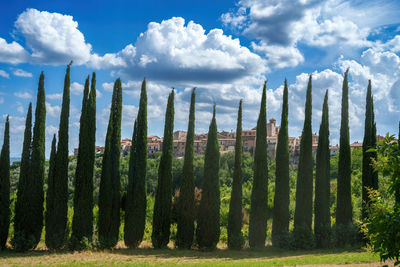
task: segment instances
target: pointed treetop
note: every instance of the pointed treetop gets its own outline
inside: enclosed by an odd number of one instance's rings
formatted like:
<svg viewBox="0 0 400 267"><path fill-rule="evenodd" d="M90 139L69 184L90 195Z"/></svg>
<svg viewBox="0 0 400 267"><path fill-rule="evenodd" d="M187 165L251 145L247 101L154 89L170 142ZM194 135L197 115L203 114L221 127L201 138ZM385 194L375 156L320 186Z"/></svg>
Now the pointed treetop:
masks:
<svg viewBox="0 0 400 267"><path fill-rule="evenodd" d="M215 118L216 114L216 104L214 101L213 108L213 118Z"/></svg>

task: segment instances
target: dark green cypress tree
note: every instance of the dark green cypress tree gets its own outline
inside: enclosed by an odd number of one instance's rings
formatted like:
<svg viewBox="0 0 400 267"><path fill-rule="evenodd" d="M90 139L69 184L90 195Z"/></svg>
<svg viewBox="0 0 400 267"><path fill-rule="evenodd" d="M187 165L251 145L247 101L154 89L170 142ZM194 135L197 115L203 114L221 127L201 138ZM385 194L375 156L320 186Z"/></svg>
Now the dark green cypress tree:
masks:
<svg viewBox="0 0 400 267"><path fill-rule="evenodd" d="M33 129L31 163L32 169L31 167L30 195L30 207L27 218L29 218L31 231L34 237L34 248L39 243L43 226L43 213L44 193L43 189L44 177L45 149L45 130L46 112L45 99L44 76L43 71L40 77L35 114L35 121Z"/></svg>
<svg viewBox="0 0 400 267"><path fill-rule="evenodd" d="M193 242L194 232L195 206L194 199L194 192L195 188L194 181L194 169L193 165L194 153L195 123L195 88L193 88L191 96L191 101L189 115L188 130L187 132L185 149L184 160L182 172L182 178L180 186L178 205L177 228L177 244L178 248L189 249L191 248Z"/></svg>
<svg viewBox="0 0 400 267"><path fill-rule="evenodd" d="M49 162L48 179L47 178L48 189L46 195L46 200L45 223L46 228L45 239L46 246L50 249L55 249L55 242L52 238L52 232L54 232L54 228L56 223L57 223L52 216L54 214L55 204L54 202L56 186L55 187L56 179L55 175L56 161L56 152L57 154L56 145L56 136L54 133L53 137L50 156Z"/></svg>
<svg viewBox="0 0 400 267"><path fill-rule="evenodd" d="M240 100L238 112L238 116L236 132L235 155L235 159L233 176L232 187L229 209L227 234L228 232L228 247L231 249L241 249L244 243L244 239L241 231L242 227L243 214L242 213L242 146L243 148L242 139L242 100Z"/></svg>
<svg viewBox="0 0 400 267"><path fill-rule="evenodd" d="M300 141L300 150L296 190L296 204L294 218L294 236L295 246L298 248L309 248L313 246L312 237L312 231L311 227L312 223L312 215L313 183L313 169L312 146L312 76L310 75L306 94L305 117L301 140Z"/></svg>
<svg viewBox="0 0 400 267"><path fill-rule="evenodd" d="M348 242L343 237L343 232L339 229L345 227L352 225L352 212L351 189L351 156L349 132L349 124L348 101L348 68L345 73L343 84L342 93L341 127L340 128L340 141L339 158L338 169L337 192L336 227L337 225L337 245L341 246Z"/></svg>
<svg viewBox="0 0 400 267"><path fill-rule="evenodd" d="M3 144L0 155L0 250L3 250L6 246L8 236L10 221L10 151L9 120L9 116L7 116L5 125L4 134L4 139Z"/></svg>
<svg viewBox="0 0 400 267"><path fill-rule="evenodd" d="M30 164L35 168L29 168L25 185L28 190L24 190L24 207L20 210L22 213L22 223L15 230L15 240L14 247L19 250L25 250L35 248L40 240L43 224L43 206L44 198L43 185L44 173L45 151L45 126L46 114L45 99L44 76L43 71L40 76L37 97L35 116L35 123L33 129L33 135L31 149Z"/></svg>
<svg viewBox="0 0 400 267"><path fill-rule="evenodd" d="M25 210L28 204L26 201L27 197L27 189L31 163L30 160L31 149L32 127L32 103L30 103L27 114L26 119L24 135L23 148L21 158L20 172L18 184L17 189L17 199L15 204L14 227L14 235L11 241L12 246L18 251L24 251L28 249L32 246L30 243L26 242L25 237L24 225L27 219L24 215Z"/></svg>
<svg viewBox="0 0 400 267"><path fill-rule="evenodd" d="M51 205L46 207L46 246L50 249L57 249L62 247L65 241L68 207L68 158L68 137L69 117L70 95L70 64L67 67L64 83L63 97L58 136L59 136L54 168L54 183L52 183L53 189L48 186L48 190L53 190L54 193L49 200L49 193L47 196L46 203Z"/></svg>
<svg viewBox="0 0 400 267"><path fill-rule="evenodd" d="M135 248L139 246L144 235L146 214L146 173L148 152L147 143L147 104L146 81L145 78L142 83L138 115L137 116L137 125L136 146L134 158L135 160L135 164L129 166L134 168L133 177L128 183L128 187L126 203L125 220L125 244L129 247Z"/></svg>
<svg viewBox="0 0 400 267"><path fill-rule="evenodd" d="M276 169L275 174L276 176L273 214L272 231L272 244L277 247L282 246L281 242L289 230L289 221L290 217L289 212L289 158L288 113L288 91L287 80L285 79L283 95L283 100L281 118L281 127L279 131L277 144L276 157Z"/></svg>
<svg viewBox="0 0 400 267"><path fill-rule="evenodd" d="M319 131L319 135L316 159L316 168L315 191L315 203L314 208L315 212L314 221L314 231L317 248L327 248L330 244L331 231L330 208L330 161L329 138L329 122L328 99L328 90L326 90L323 106L322 114L322 118Z"/></svg>
<svg viewBox="0 0 400 267"><path fill-rule="evenodd" d="M85 82L83 95L82 106L80 121L79 144L75 177L74 204L74 211L72 223L72 233L70 243L71 249L83 249L90 245L92 240L93 228L93 163L91 166L89 162L94 162L95 153L94 150L94 140L95 129L89 129L90 120L88 109L89 111L89 75ZM95 73L91 84L95 91Z"/></svg>
<svg viewBox="0 0 400 267"><path fill-rule="evenodd" d="M135 120L133 130L132 141L131 145L129 162L128 179L128 184L126 198L125 211L124 234L124 241L127 246L131 240L132 231L132 227L134 227L133 222L133 217L129 216L132 212L133 206L132 207L133 199L133 184L134 174L136 171L136 158L135 160L136 154L137 132L137 120Z"/></svg>
<svg viewBox="0 0 400 267"><path fill-rule="evenodd" d="M396 205L399 205L400 203L400 190L396 192L395 193L395 201ZM398 138L397 142L398 140L398 146L400 146L400 120L399 122L399 127Z"/></svg>
<svg viewBox="0 0 400 267"><path fill-rule="evenodd" d="M113 94L108 127L106 136L105 151L103 157L99 196L99 212L98 225L100 246L104 248L112 248L117 244L119 236L120 218L120 173L119 168L121 143L121 129L122 107L122 93L121 80L118 78L114 84Z"/></svg>
<svg viewBox="0 0 400 267"><path fill-rule="evenodd" d="M365 122L365 126L363 144L363 153L362 176L362 219L365 219L367 216L367 210L368 204L370 200L368 192L368 189L378 189L378 173L374 171L372 164L373 160L377 160L377 152L368 152L366 151L372 148L375 148L376 144L376 125L374 120L373 97L372 95L371 80L369 80L367 91L366 100Z"/></svg>
<svg viewBox="0 0 400 267"><path fill-rule="evenodd" d="M266 83L265 81L263 89L260 109L260 113L258 118L256 136L256 144L254 158L254 176L251 199L251 206L249 222L249 243L250 247L265 247L267 222L268 196L268 179L267 156L267 144L266 121Z"/></svg>
<svg viewBox="0 0 400 267"><path fill-rule="evenodd" d="M215 249L219 240L220 232L220 200L219 177L219 164L220 156L218 140L218 133L215 115L216 115L215 103L213 109L213 116L209 128L204 163L204 176L202 187L202 195L199 207L198 214L196 234L196 239L200 248Z"/></svg>
<svg viewBox="0 0 400 267"><path fill-rule="evenodd" d="M162 153L158 173L158 183L154 206L152 236L152 243L155 248L162 248L167 246L169 241L171 220L172 187L172 171L173 149L173 139L174 117L174 90L169 95L165 118L164 139Z"/></svg>

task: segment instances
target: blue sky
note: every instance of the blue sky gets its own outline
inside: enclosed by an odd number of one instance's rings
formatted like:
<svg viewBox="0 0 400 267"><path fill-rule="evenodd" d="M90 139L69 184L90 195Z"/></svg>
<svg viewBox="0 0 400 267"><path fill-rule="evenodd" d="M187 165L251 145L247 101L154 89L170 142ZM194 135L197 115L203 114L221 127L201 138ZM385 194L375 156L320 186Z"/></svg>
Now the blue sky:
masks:
<svg viewBox="0 0 400 267"><path fill-rule="evenodd" d="M121 77L123 84L123 120L122 137L130 137L136 115L141 81L145 76L148 82L148 109L149 133L161 136L163 131L164 114L168 93L172 87L176 88L175 130L186 130L190 91L192 87L197 87L196 132L206 132L210 121L213 101L217 104L217 122L219 130L235 130L237 108L240 98L244 101L244 128L252 128L256 124L263 81L268 78L268 118L276 118L279 125L283 82L287 77L289 86L289 132L291 136L299 136L303 125L305 92L308 75L313 73L313 131L318 132L324 91L329 89L331 143L335 146L339 138L341 88L344 70L350 67L350 133L352 141L362 141L363 133L365 97L368 79L372 80L378 134L397 133L400 107L400 2L391 0L384 1L312 0L170 1L17 1L3 3L0 15L0 139L6 114L11 115L11 156L19 156L21 151L25 118L29 101L35 102L39 73L44 70L47 102L46 141L48 155L52 133L57 133L65 68L72 58L74 62L71 72L70 152L78 145L79 120L84 79L93 72L97 72L97 145L103 145L108 119L112 85L116 78Z"/></svg>

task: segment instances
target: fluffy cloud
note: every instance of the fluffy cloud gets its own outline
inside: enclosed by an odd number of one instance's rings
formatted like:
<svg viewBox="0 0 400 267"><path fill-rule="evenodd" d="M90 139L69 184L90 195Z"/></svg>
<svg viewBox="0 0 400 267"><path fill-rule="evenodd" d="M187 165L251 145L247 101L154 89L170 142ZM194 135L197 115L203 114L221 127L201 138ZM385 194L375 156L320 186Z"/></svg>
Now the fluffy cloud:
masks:
<svg viewBox="0 0 400 267"><path fill-rule="evenodd" d="M120 74L127 78L136 80L145 77L155 81L161 81L184 85L196 83L205 84L216 82L230 82L251 75L260 75L266 71L265 62L261 57L253 53L247 48L241 45L239 39L234 39L230 36L225 35L221 29L214 29L206 33L202 26L191 21L186 26L184 18L175 17L160 23L153 22L149 23L147 30L138 37L134 47L132 43L116 54L107 54L103 57L94 56L90 65L109 68L118 67Z"/></svg>
<svg viewBox="0 0 400 267"><path fill-rule="evenodd" d="M91 51L91 45L85 42L84 35L78 29L78 23L74 21L72 16L56 13L52 13L45 11L39 11L35 9L28 9L19 15L15 24L17 33L22 35L25 39L26 44L32 52L31 57L31 61L35 63L56 65L61 64L66 64L72 59L76 65L85 63L89 60ZM24 48L20 47L20 50Z"/></svg>
<svg viewBox="0 0 400 267"><path fill-rule="evenodd" d="M46 95L46 98L49 99L54 100L58 100L62 99L62 95L61 93L57 94L57 93L55 94L50 94Z"/></svg>
<svg viewBox="0 0 400 267"><path fill-rule="evenodd" d="M282 67L293 66L302 62L300 53L297 49L298 43L322 48L326 46L326 51L330 53L338 53L339 50L344 51L373 45L367 39L373 29L383 25L399 22L398 15L394 10L398 10L399 4L394 2L368 1L368 3L344 0L330 0L326 1L312 0L305 1L301 0L274 0L270 1L256 0L243 0L238 2L237 10L223 14L221 18L225 25L230 26L238 32L251 38L256 39L259 43L252 45L255 50L270 59L272 67L279 68L283 66L274 62L283 62L289 55L295 58ZM370 18L365 21L365 17ZM273 53L276 49L277 53Z"/></svg>
<svg viewBox="0 0 400 267"><path fill-rule="evenodd" d="M32 95L28 92L15 92L14 95L15 96L22 99L31 99L32 97Z"/></svg>
<svg viewBox="0 0 400 267"><path fill-rule="evenodd" d="M15 76L22 77L31 77L33 76L32 73L25 71L21 69L17 69L13 71L13 73Z"/></svg>
<svg viewBox="0 0 400 267"><path fill-rule="evenodd" d="M7 43L6 39L0 38L0 62L2 62L14 64L18 64L27 61L29 57L29 54L21 45L14 41L10 43Z"/></svg>
<svg viewBox="0 0 400 267"><path fill-rule="evenodd" d="M254 51L258 53L262 54L266 57L268 66L272 69L276 69L288 67L292 67L296 66L304 61L304 58L300 51L295 46L291 47L291 46L287 47L278 45L268 45L262 41L257 44L254 42L251 44Z"/></svg>
<svg viewBox="0 0 400 267"><path fill-rule="evenodd" d="M7 80L10 76L9 75L6 71L2 70L0 70L0 77L7 78Z"/></svg>
<svg viewBox="0 0 400 267"><path fill-rule="evenodd" d="M76 95L80 95L83 91L84 87L83 85L78 83L79 82L73 82L70 86L70 90L72 94Z"/></svg>
<svg viewBox="0 0 400 267"><path fill-rule="evenodd" d="M46 112L48 116L55 118L57 118L59 116L61 108L60 107L56 105L54 106L47 102L45 104L46 108Z"/></svg>

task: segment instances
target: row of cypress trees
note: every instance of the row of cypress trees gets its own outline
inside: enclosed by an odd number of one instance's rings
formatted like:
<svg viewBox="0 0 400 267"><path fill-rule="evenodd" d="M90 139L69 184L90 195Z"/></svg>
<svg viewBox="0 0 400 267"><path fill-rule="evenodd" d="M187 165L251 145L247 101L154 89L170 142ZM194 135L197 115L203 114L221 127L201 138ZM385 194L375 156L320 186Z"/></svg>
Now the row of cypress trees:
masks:
<svg viewBox="0 0 400 267"><path fill-rule="evenodd" d="M209 129L204 166L204 177L201 199L197 219L197 227L195 232L194 183L193 161L194 155L195 99L195 89L192 90L183 172L178 202L177 233L176 245L180 248L190 248L195 240L201 248L215 248L219 240L220 231L219 150L215 103ZM43 204L45 104L44 77L43 71L39 80L34 130L32 139L32 104L30 104L27 115L14 221L14 235L11 242L15 249L22 251L35 248L39 241L43 225ZM89 91L89 76L86 80L83 95L80 123L78 162L75 177L74 211L70 247L78 250L91 246L93 233L93 173L95 153L96 109L96 76L93 72ZM120 176L119 167L122 111L122 90L121 79L116 79L114 86L109 121L107 130L100 187L98 228L99 244L102 248L113 248L118 241L120 224ZM51 149L46 200L45 222L46 228L46 246L51 249L63 248L66 241L68 162L68 131L70 96L70 64L65 75L58 144L54 134ZM147 126L147 103L146 80L144 80L141 89L139 109L134 125L129 165L129 177L126 197L124 239L128 247L137 248L142 240L145 226L146 206ZM313 244L312 225L313 175L311 111L312 113L312 76L310 75L306 97L305 119L300 148L293 236L295 247L305 248ZM165 248L169 242L171 219L174 107L174 89L168 98L165 120L163 149L159 168L153 218L152 243L155 248ZM266 241L268 185L266 122L266 81L263 87L257 130L249 230L249 243L251 247L263 247ZM331 227L329 207L330 187L328 91L326 91L319 134L316 164L314 219L314 231L317 247L329 247L331 235ZM280 130L278 138L276 161L276 175L272 233L273 246L282 246L289 231L289 171L288 114L288 87L285 79ZM348 122L348 69L344 78L342 92L342 117L340 143L338 191L336 222L342 228L352 223L349 131ZM234 172L228 220L228 247L239 250L245 243L241 232L242 224L242 101L239 102ZM367 92L363 163L363 212L369 202L365 187L377 188L377 175L371 167L372 158L377 155L366 151L375 145L377 138L370 81ZM5 248L10 220L9 197L9 120L7 116L4 134L4 141L0 156L0 247ZM345 239L338 238L340 245L345 245Z"/></svg>

